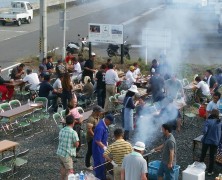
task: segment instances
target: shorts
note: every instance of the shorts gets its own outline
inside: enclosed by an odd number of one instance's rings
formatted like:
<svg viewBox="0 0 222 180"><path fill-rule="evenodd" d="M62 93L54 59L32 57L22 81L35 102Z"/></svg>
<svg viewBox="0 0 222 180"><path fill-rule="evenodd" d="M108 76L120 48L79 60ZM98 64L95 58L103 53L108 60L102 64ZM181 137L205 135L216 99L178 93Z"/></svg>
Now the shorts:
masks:
<svg viewBox="0 0 222 180"><path fill-rule="evenodd" d="M63 167L67 170L73 169L73 161L72 157L68 156L70 157L65 157L59 156L60 162Z"/></svg>
<svg viewBox="0 0 222 180"><path fill-rule="evenodd" d="M158 177L164 177L165 175L165 179L170 180L175 180L175 171L174 173L173 168L171 169L169 169L167 165L162 162L161 162L158 172Z"/></svg>

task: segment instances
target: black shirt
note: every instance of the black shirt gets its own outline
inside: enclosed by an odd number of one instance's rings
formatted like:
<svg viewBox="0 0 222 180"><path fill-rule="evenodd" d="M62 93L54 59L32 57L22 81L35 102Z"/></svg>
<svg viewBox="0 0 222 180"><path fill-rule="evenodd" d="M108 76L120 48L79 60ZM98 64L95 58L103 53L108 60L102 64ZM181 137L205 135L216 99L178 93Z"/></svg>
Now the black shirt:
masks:
<svg viewBox="0 0 222 180"><path fill-rule="evenodd" d="M105 89L106 84L105 83L105 70L104 72L102 71L98 71L96 75L97 81L97 89Z"/></svg>
<svg viewBox="0 0 222 180"><path fill-rule="evenodd" d="M54 67L53 63L49 62L46 64L47 70L53 69Z"/></svg>
<svg viewBox="0 0 222 180"><path fill-rule="evenodd" d="M89 60L86 61L84 67L85 68L86 67L90 69L93 69L94 67L94 62L93 61L89 59ZM84 76L88 76L92 78L93 76L93 72L89 70L84 69L84 73L83 71Z"/></svg>
<svg viewBox="0 0 222 180"><path fill-rule="evenodd" d="M39 93L39 97L48 97L51 90L52 92L53 90L52 84L51 86L50 83L46 81L42 81L44 82L40 83Z"/></svg>

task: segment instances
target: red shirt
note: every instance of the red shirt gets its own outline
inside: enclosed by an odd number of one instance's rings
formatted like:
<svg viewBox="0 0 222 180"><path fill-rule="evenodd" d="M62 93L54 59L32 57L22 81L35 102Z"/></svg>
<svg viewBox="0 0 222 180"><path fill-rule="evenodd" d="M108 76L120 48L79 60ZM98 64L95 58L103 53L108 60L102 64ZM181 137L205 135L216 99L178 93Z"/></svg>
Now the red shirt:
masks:
<svg viewBox="0 0 222 180"><path fill-rule="evenodd" d="M73 57L74 56L66 56L65 61L67 64L72 65L74 64Z"/></svg>

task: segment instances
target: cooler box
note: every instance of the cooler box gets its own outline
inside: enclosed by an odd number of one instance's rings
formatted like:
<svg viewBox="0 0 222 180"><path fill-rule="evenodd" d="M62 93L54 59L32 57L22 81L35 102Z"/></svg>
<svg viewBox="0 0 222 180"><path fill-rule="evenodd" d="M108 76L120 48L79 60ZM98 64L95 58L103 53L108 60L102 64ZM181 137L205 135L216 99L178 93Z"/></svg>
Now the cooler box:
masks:
<svg viewBox="0 0 222 180"><path fill-rule="evenodd" d="M194 167L189 167L183 171L182 174L182 180L205 180L205 171L201 171L201 170Z"/></svg>
<svg viewBox="0 0 222 180"><path fill-rule="evenodd" d="M148 176L149 180L157 180L158 178L158 173L157 175L160 165L161 161L155 160L157 161L153 161L148 164ZM180 166L176 165L175 165L173 169L175 173L175 180L178 180L179 176L179 172ZM165 177L164 180L167 180Z"/></svg>

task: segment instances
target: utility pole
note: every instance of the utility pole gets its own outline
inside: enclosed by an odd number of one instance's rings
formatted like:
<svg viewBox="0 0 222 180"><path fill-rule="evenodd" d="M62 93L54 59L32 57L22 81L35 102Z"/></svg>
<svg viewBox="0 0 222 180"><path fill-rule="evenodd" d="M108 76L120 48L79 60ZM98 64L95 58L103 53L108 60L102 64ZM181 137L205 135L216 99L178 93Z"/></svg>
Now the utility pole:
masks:
<svg viewBox="0 0 222 180"><path fill-rule="evenodd" d="M67 31L66 22L66 18L67 20L66 13L66 0L64 0L64 10L63 14L64 12L63 17L64 17L63 24L63 46L62 57L63 61L65 58L66 50L65 46L66 40L66 29Z"/></svg>
<svg viewBox="0 0 222 180"><path fill-rule="evenodd" d="M47 6L46 2L48 1L44 0L40 0L40 28L39 45L39 54L40 54L39 58L40 62L41 62L43 58L47 56Z"/></svg>

